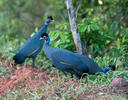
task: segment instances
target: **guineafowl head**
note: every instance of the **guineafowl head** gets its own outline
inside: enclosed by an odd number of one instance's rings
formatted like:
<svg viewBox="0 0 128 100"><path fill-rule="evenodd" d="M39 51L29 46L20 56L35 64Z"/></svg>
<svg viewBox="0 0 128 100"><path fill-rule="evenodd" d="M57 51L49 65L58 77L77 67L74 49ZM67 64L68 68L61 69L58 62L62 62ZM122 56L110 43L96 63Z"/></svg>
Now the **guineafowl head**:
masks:
<svg viewBox="0 0 128 100"><path fill-rule="evenodd" d="M54 21L52 16L48 16L46 21L45 24L45 25L49 25L50 22L54 22Z"/></svg>
<svg viewBox="0 0 128 100"><path fill-rule="evenodd" d="M115 71L116 69L115 65L109 65L110 70Z"/></svg>
<svg viewBox="0 0 128 100"><path fill-rule="evenodd" d="M40 38L40 40L46 40L46 43L49 44L50 40L50 39L47 33L43 33Z"/></svg>
<svg viewBox="0 0 128 100"><path fill-rule="evenodd" d="M111 71L115 71L116 69L115 65L110 65L102 70L104 71L102 72L106 73L111 70Z"/></svg>

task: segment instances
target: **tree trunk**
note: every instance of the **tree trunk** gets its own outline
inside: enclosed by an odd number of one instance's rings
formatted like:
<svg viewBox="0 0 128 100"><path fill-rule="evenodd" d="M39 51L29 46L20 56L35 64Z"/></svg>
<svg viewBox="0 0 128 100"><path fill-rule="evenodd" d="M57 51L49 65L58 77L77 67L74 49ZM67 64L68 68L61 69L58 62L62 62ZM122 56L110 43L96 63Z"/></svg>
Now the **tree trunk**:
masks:
<svg viewBox="0 0 128 100"><path fill-rule="evenodd" d="M65 0L65 4L66 2L68 12L70 24L73 37L76 48L77 52L81 54L82 54L82 47L80 37L76 23L76 19L74 15L74 11L72 3L72 0Z"/></svg>

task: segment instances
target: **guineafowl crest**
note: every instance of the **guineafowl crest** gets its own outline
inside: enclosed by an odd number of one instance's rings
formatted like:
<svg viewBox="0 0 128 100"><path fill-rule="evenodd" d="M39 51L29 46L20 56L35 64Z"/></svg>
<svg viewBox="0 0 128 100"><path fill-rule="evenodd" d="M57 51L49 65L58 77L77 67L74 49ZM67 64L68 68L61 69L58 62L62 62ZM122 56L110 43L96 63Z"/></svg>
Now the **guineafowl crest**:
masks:
<svg viewBox="0 0 128 100"><path fill-rule="evenodd" d="M42 35L41 33L41 37L45 36L48 37L48 34L47 33L43 33Z"/></svg>
<svg viewBox="0 0 128 100"><path fill-rule="evenodd" d="M109 65L109 67L111 67L114 72L116 69L115 65Z"/></svg>
<svg viewBox="0 0 128 100"><path fill-rule="evenodd" d="M53 17L51 16L46 17L51 20L53 20Z"/></svg>

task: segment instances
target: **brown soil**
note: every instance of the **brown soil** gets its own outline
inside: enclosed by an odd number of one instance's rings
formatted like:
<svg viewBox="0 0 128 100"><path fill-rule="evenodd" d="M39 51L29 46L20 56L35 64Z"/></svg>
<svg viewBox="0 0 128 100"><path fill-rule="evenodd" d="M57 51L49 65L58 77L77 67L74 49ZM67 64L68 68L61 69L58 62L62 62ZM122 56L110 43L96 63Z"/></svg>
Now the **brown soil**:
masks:
<svg viewBox="0 0 128 100"><path fill-rule="evenodd" d="M6 67L6 68L10 69L10 72L4 75L0 76L0 96L5 97L8 92L9 89L14 90L12 91L21 90L23 89L23 93L24 95L24 90L39 91L41 91L42 88L46 87L46 85L51 84L50 78L56 78L57 80L58 76L56 75L54 75L43 69L40 69L32 68L32 66L28 66L20 65L19 66L17 69L16 67L11 60L11 62L5 62L5 59L2 59L1 61L2 67ZM118 90L119 89L118 86L119 86L121 91L121 84L120 84L122 81L124 79L119 79L121 78L113 80L109 87L105 87L98 89L97 89L97 85L89 85L87 91L86 91L78 97L80 100L84 100L84 98L86 98L85 100L93 100L95 98L99 98L99 100L101 100L101 98L107 94L108 96L110 93L110 98L112 94L117 92L115 91L113 91L112 87L113 87L116 86ZM53 93L50 93L52 97L58 95L58 97L62 97L61 96L60 88L67 87L67 88L69 87L74 84L74 88L78 91L81 91L79 90L82 86L82 85L77 79L76 81L66 82L61 86L56 87L53 92L52 90L51 92ZM123 86L125 86L124 90L125 89L126 89L125 92L127 92L127 91L126 87L128 87L128 85L126 81L124 84L123 82ZM41 97L43 98L46 98L46 95L44 96ZM95 88L98 90L93 90L91 89L96 89ZM120 85L118 85L119 82ZM67 91L67 89L66 90L63 91ZM122 89L121 93L123 91ZM114 89L116 89L115 87ZM49 95L48 93L47 95ZM45 99L41 99L43 100ZM117 81L118 80L120 81ZM114 86L113 85L114 83Z"/></svg>
<svg viewBox="0 0 128 100"><path fill-rule="evenodd" d="M10 89L15 90L25 88L23 89L27 88L25 89L36 90L34 91L39 90L40 92L40 88L41 90L44 86L45 88L45 85L49 83L49 77L56 77L55 75L51 74L48 72L44 70L33 68L31 67L33 66L26 66L28 67L22 66L20 66L20 67L14 70L15 69L11 70L11 71L10 75L6 75L0 79L0 96L5 96L8 90ZM9 66L11 65L10 63L2 61L2 66L4 67L8 67L6 66L15 67L13 66Z"/></svg>

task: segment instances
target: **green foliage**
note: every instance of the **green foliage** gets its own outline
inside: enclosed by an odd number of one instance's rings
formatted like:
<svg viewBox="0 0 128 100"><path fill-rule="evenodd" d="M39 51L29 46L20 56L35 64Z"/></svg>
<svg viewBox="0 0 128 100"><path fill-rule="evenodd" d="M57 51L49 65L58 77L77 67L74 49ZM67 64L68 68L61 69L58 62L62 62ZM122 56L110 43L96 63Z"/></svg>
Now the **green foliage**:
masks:
<svg viewBox="0 0 128 100"><path fill-rule="evenodd" d="M25 90L26 92L25 96L23 96L21 91L18 91L14 92L10 89L11 90L8 90L6 97L5 96L3 100L7 100L5 99L10 100L26 100L26 97L33 100L39 100L40 97L41 99L40 91L32 91L32 92Z"/></svg>
<svg viewBox="0 0 128 100"><path fill-rule="evenodd" d="M68 49L74 51L75 49L74 42L73 41L72 34L69 27L70 27L68 23L63 23L55 26L55 30L49 33L49 34L51 41L51 46L58 48Z"/></svg>
<svg viewBox="0 0 128 100"><path fill-rule="evenodd" d="M100 100L95 96L94 95L96 94L91 95L88 93L96 93L101 98L105 99L105 100L109 98L119 100L125 100L127 99L123 98L121 94L111 94L111 93L108 87L107 91L104 91L104 90L110 83L114 78L118 76L122 77L127 80L128 80L128 71L126 68L124 72L124 70L120 69L119 71L111 72L109 72L109 73L96 76L97 75L89 75L88 78L88 83L85 83L85 78L84 78L79 81L80 80L76 80L76 78L72 79L68 77L61 76L57 78L50 77L50 82L53 84L49 84L45 86L46 87L41 89L43 90L38 91L25 89L24 92L25 92L24 96L20 90L15 91L9 90L7 94L4 98L6 99L13 100L18 100L31 99L35 100L40 99L51 100L52 98L57 99L62 99L67 100L71 99L76 100L79 98L83 97L85 95L91 96L96 100ZM105 93L107 92L108 94ZM87 93L89 94L86 94Z"/></svg>
<svg viewBox="0 0 128 100"><path fill-rule="evenodd" d="M1 75L5 74L9 72L9 69L6 69L2 67L0 67L0 75Z"/></svg>
<svg viewBox="0 0 128 100"><path fill-rule="evenodd" d="M101 74L97 76L93 75L89 75L88 80L89 78L89 83L92 84L101 84L105 86L107 86L111 83L114 78L118 76L122 77L126 80L128 80L128 77L127 72L128 74L127 68L125 68L125 72L124 70L123 72L121 68L119 71L110 72L106 73L108 74L100 73Z"/></svg>
<svg viewBox="0 0 128 100"><path fill-rule="evenodd" d="M86 78L88 78L88 84L98 84L101 86L108 86L112 80L117 76L121 76L126 80L128 80L128 59L127 61L128 55L128 17L127 19L128 13L128 0L104 0L106 1L100 0L72 0L73 2L75 15L77 18L77 22L78 28L81 38L83 50L86 50L88 56L92 58L103 68L111 64L115 64L117 69L117 70L113 72L108 72L107 74L99 73L102 74L97 76L95 75L90 75ZM13 55L17 52L20 46L24 44L27 39L37 32L44 22L47 16L47 15L51 15L55 18L55 23L50 25L48 31L51 41L50 45L57 48L61 48L70 50L75 52L75 47L68 19L68 15L65 4L64 5L64 0L55 0L57 1L51 0L0 0L0 53L2 53L2 57L0 57L0 62L1 59L6 57L8 61L12 60ZM50 92L50 96L48 91L54 91L58 90L57 86L62 96L61 100L62 99L76 99L79 95L83 93L87 90L90 91L94 91L100 87L89 89L88 88L87 84L82 85L85 79L80 80L80 86L76 89L74 84L76 81L70 86L69 85L67 90L67 88L63 86L67 82L72 82L71 78L67 77L65 78L62 73L57 69L53 68L50 62L44 55L43 50L37 57L36 62L37 68L42 67L50 72L55 74L59 74L60 79L49 78L53 84L47 86L41 91L26 91L27 96L23 97L19 91L16 93L10 90L7 95L5 99L16 100L22 100L30 98L31 99L35 98L35 100L41 98L42 94L40 93L46 93L47 99L51 99L50 97L52 93ZM9 70L0 66L0 75L8 74ZM117 100L124 100L120 95L118 96L113 95L111 98ZM25 65L31 64L31 60L27 59ZM56 94L55 99L61 99ZM105 99L107 100L108 95L105 95ZM99 100L96 97L95 100ZM72 79L76 80L76 78Z"/></svg>
<svg viewBox="0 0 128 100"><path fill-rule="evenodd" d="M27 39L34 30L35 27L41 27L42 24L44 24L44 21L48 15L56 16L54 15L57 13L58 15L58 17L55 17L59 19L58 21L62 19L62 17L59 17L60 15L61 14L60 11L56 10L59 8L56 7L54 2L51 2L51 0L43 0L45 1L37 0L39 1L31 0L27 0L29 1L23 0L11 0L13 1L7 0L3 0L5 1L0 0L0 28L1 26L0 33L0 38L2 35L6 39L12 40L16 38L20 39L20 37ZM46 6L49 5L50 7ZM55 13L53 12L57 12ZM49 3L50 2L52 3ZM47 12L49 13L46 13Z"/></svg>

